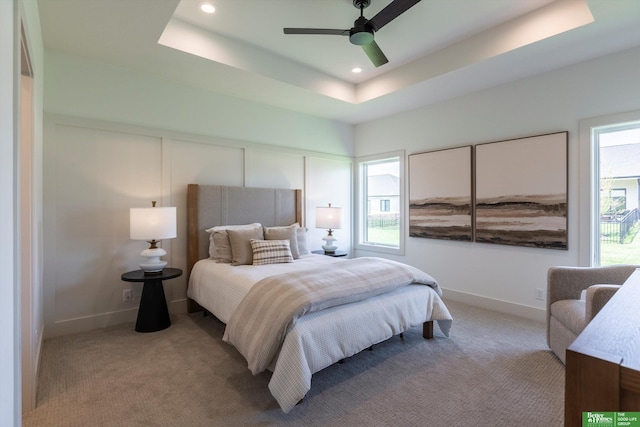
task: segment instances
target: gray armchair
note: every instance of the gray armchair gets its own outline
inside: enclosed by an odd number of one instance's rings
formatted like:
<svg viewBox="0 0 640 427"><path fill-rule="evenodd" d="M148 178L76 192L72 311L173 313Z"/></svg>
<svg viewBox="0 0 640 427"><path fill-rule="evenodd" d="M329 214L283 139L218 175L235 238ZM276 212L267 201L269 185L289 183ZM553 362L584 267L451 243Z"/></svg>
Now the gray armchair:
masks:
<svg viewBox="0 0 640 427"><path fill-rule="evenodd" d="M572 343L585 327L608 301L617 290L635 270L639 266L629 265L616 265L600 267L553 267L549 269L547 280L547 342L549 347L564 364L566 348Z"/></svg>

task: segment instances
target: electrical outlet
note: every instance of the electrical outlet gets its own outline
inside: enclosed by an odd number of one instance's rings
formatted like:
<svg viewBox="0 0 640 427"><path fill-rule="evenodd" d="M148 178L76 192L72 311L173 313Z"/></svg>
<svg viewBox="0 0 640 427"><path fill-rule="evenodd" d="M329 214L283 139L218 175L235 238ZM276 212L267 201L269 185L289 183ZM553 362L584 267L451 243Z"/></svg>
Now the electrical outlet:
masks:
<svg viewBox="0 0 640 427"><path fill-rule="evenodd" d="M126 302L131 301L132 297L132 290L130 289L127 289L123 290L123 302Z"/></svg>
<svg viewBox="0 0 640 427"><path fill-rule="evenodd" d="M536 288L536 299L539 300L544 300L544 289L542 288Z"/></svg>

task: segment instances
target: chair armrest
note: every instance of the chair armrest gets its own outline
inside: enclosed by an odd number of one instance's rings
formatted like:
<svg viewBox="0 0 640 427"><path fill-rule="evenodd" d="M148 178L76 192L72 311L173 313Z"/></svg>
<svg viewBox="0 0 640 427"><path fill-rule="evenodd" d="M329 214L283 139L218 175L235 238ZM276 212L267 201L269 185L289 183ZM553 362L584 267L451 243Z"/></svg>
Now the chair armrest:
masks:
<svg viewBox="0 0 640 427"><path fill-rule="evenodd" d="M597 285L593 285L588 288L586 294L586 302L585 307L586 311L585 316L587 322L591 321L622 285L598 284Z"/></svg>
<svg viewBox="0 0 640 427"><path fill-rule="evenodd" d="M547 281L547 308L556 301L566 299L579 299L582 291L593 285L600 284L612 284L619 285L623 284L626 280L635 270L638 267L634 265L613 265L615 266L592 267L569 267L565 266L557 267L552 267L548 270Z"/></svg>
<svg viewBox="0 0 640 427"><path fill-rule="evenodd" d="M552 267L548 270L547 277L547 289L546 308L547 342L550 346L551 339L550 326L550 320L551 312L550 307L555 301L566 299L579 299L581 291L593 285L606 283L609 284L622 285L631 274L639 267L634 265L612 265L614 266L594 267L572 267L566 266ZM590 313L595 316L592 308ZM605 301L602 306L607 303Z"/></svg>

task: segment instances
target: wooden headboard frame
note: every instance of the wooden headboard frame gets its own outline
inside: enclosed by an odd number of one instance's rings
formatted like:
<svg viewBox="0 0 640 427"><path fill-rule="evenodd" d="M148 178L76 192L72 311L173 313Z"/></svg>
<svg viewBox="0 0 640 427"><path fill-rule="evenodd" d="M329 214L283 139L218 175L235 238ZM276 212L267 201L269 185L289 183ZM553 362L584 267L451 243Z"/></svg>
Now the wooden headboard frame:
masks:
<svg viewBox="0 0 640 427"><path fill-rule="evenodd" d="M189 184L187 198L187 261L189 274L197 261L209 257L209 234L204 230L217 225L229 225L246 224L258 222L265 226L277 226L290 225L297 222L303 227L302 190L222 186ZM196 302L188 299L188 311L193 312L203 310Z"/></svg>

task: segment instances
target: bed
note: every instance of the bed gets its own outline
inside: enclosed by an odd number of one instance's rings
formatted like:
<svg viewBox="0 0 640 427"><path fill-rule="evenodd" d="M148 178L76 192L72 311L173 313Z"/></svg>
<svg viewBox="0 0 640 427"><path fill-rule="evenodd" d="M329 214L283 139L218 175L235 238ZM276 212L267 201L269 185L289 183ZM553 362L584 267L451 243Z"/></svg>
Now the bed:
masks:
<svg viewBox="0 0 640 427"><path fill-rule="evenodd" d="M437 322L442 332L448 336L452 320L450 313L440 298L440 288L432 277L410 266L379 258L360 258L353 260L310 254L303 226L301 190L293 190L218 186L189 184L188 189L188 312L205 310L226 324L224 340L234 345L247 361L249 369L255 374L267 369L272 371L269 390L285 413L289 413L311 388L311 378L314 373L406 330L422 324L424 338L433 338L433 322ZM328 279L331 283L332 295L330 303L315 290L327 288ZM223 239L226 232L232 254L225 253ZM308 294L312 296L302 304L296 302ZM268 247L267 256L263 256L260 248ZM284 258L272 261L275 252ZM402 270L402 278L396 278L398 268ZM263 316L270 315L274 319L266 322ZM255 237L259 227L263 238ZM357 283L350 283L351 277L358 277ZM370 271L380 271L371 276Z"/></svg>

